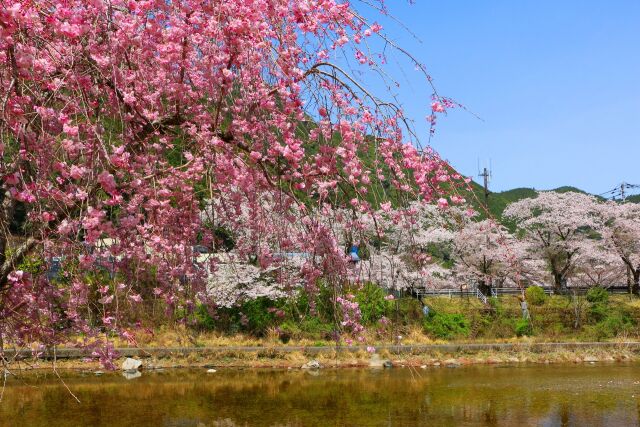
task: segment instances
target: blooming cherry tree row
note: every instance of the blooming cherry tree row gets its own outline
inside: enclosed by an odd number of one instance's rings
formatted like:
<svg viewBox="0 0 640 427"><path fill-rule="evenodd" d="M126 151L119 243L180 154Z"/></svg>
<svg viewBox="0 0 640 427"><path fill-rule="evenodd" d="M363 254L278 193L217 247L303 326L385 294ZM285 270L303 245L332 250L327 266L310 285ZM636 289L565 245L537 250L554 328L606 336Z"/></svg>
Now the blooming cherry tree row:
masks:
<svg viewBox="0 0 640 427"><path fill-rule="evenodd" d="M372 249L370 259L363 261L358 270L358 280L375 281L389 288L452 288L477 286L487 295L492 287L506 286L552 285L558 293L566 292L572 286L614 286L628 283L632 292L638 293L640 273L640 206L632 203L604 202L590 195L572 192L565 193L541 192L536 197L520 200L509 205L503 215L505 222L513 224L513 232L491 219L479 220L475 214L468 215L462 208L416 205L400 210L379 211L375 222L370 220L368 226L369 236L374 235L374 225L383 230L384 244Z"/></svg>

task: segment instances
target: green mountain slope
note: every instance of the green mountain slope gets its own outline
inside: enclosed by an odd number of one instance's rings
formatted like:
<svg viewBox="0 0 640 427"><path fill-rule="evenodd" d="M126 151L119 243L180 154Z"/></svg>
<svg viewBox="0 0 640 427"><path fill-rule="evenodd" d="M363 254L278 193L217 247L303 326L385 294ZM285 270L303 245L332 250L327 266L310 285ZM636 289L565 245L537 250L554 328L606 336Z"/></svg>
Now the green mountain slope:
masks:
<svg viewBox="0 0 640 427"><path fill-rule="evenodd" d="M640 194L638 195L633 195L626 198L627 202L640 203Z"/></svg>
<svg viewBox="0 0 640 427"><path fill-rule="evenodd" d="M503 212L509 204L527 198L536 197L537 190L530 188L516 188L500 192L490 193L489 198L489 211L494 218L501 220ZM481 217L485 217L484 209L483 205L484 201L484 191L482 186L475 182L471 182L472 194L463 194L471 205L479 212ZM551 190L559 193L574 192L585 194L590 194L582 190L572 186L562 186ZM627 202L640 203L640 195L633 195L626 198Z"/></svg>
<svg viewBox="0 0 640 427"><path fill-rule="evenodd" d="M488 209L491 215L496 218L500 218L507 205L513 202L526 198L533 197L537 194L536 190L529 188L518 188L500 192L490 193L488 200ZM482 186L477 183L471 182L472 194L467 193L463 194L469 203L479 212L481 217L486 217L484 206L484 191Z"/></svg>
<svg viewBox="0 0 640 427"><path fill-rule="evenodd" d="M582 190L572 186L562 186L552 190L553 191L560 193L575 192L577 193L588 194L588 193Z"/></svg>

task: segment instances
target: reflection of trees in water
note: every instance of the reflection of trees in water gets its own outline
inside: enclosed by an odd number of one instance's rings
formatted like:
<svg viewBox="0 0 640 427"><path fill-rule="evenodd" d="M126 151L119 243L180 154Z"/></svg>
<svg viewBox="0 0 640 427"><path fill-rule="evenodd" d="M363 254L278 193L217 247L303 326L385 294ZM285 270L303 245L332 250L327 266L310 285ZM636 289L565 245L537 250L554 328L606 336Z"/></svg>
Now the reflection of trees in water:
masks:
<svg viewBox="0 0 640 427"><path fill-rule="evenodd" d="M486 426L498 426L498 415L496 414L496 410L492 400L489 400L487 409L482 413L482 418Z"/></svg>
<svg viewBox="0 0 640 427"><path fill-rule="evenodd" d="M630 379L639 368L627 367L554 367L496 368L487 366L420 370L399 369L383 370L321 370L316 377L304 371L268 371L252 370L220 371L212 376L203 372L179 371L154 374L144 373L141 378L129 381L115 375L64 378L66 382L83 403L79 407L55 379L26 381L39 387L35 388L14 381L8 386L0 411L0 420L36 420L30 424L39 425L38 420L47 420L50 425L77 425L70 421L81 419L92 425L167 425L178 420L198 421L195 425L287 425L326 425L327 420L336 425L354 425L371 424L372 420L387 420L390 425L456 424L463 423L488 426L545 425L596 425L615 419L618 425L637 425L640 415L640 404L637 399L629 400L635 388Z"/></svg>
<svg viewBox="0 0 640 427"><path fill-rule="evenodd" d="M570 412L569 408L567 404L562 404L559 411L560 415L560 422L562 427L569 427Z"/></svg>

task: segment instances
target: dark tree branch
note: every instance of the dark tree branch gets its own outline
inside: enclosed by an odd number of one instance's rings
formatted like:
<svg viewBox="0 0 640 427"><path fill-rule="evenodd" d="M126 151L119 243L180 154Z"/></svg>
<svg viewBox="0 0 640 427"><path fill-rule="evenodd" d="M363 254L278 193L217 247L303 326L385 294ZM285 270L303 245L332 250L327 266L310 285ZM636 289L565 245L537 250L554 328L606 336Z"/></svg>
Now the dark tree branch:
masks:
<svg viewBox="0 0 640 427"><path fill-rule="evenodd" d="M25 242L16 249L4 262L0 268L0 291L4 290L8 282L8 277L11 272L15 270L16 266L20 264L37 245L39 242L35 237L29 237Z"/></svg>

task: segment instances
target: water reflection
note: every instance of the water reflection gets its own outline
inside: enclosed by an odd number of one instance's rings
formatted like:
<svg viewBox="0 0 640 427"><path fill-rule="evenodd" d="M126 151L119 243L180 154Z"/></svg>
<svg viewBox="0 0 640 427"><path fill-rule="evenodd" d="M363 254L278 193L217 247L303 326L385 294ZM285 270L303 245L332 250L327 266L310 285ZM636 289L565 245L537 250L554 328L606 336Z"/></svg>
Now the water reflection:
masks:
<svg viewBox="0 0 640 427"><path fill-rule="evenodd" d="M470 426L640 426L640 365L603 365L573 366L486 367L438 368L423 370L404 368L385 370L321 370L314 376L305 371L220 370L214 374L207 374L205 370L146 373L130 382L119 374L68 376L65 381L82 402L78 405L55 377L44 375L9 380L0 409L0 425L5 426L211 426Z"/></svg>

